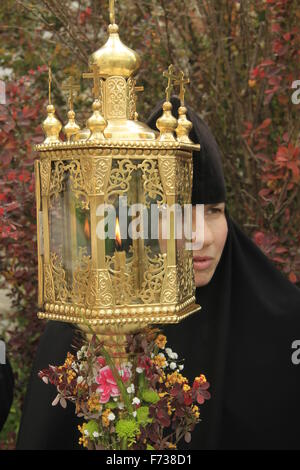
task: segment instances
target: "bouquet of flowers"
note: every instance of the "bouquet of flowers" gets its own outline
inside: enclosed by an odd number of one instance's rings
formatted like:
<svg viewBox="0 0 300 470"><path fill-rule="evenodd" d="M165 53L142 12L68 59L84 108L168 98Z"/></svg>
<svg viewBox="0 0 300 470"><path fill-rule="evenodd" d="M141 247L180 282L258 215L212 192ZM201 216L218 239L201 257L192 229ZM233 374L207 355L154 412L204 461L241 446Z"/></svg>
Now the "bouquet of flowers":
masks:
<svg viewBox="0 0 300 470"><path fill-rule="evenodd" d="M116 361L95 334L90 341L86 341L75 354L68 353L64 364L59 366L50 365L48 369L40 371L39 376L44 382L53 384L57 389L58 394L52 404L66 407L68 401L74 403L76 415L82 418L82 425L78 427L81 434L79 443L87 449L96 450L151 450L176 449L179 441L183 438L190 443L192 430L200 420L200 405L210 398L209 385L203 373L195 378L191 385L182 373L184 367L177 354L166 346L167 338L157 328L149 328L141 332L127 336L127 354L125 359Z"/></svg>

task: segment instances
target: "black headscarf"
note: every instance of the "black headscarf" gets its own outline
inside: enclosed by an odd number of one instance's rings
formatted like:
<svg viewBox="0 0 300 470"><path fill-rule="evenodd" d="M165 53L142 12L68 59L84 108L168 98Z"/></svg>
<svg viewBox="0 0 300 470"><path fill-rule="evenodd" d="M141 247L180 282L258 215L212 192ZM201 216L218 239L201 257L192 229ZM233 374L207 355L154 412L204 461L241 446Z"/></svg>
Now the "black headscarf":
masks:
<svg viewBox="0 0 300 470"><path fill-rule="evenodd" d="M226 208L228 235L220 261L211 281L206 285L196 289L196 298L202 309L177 325L170 325L164 328L168 339L168 345L185 359L184 375L191 379L203 372L211 384L211 399L202 406L201 421L194 430L191 444L179 446L188 449L300 449L299 427L300 419L300 367L292 363L292 342L300 338L300 290L286 279L252 241L245 235L231 218ZM226 197L220 152L215 140L208 127L188 105L187 114L194 126L189 138L201 145L200 152L193 152L193 204L225 202ZM153 112L148 122L153 129L161 111L161 102ZM177 116L179 102L177 98L172 98L173 114Z"/></svg>
<svg viewBox="0 0 300 470"><path fill-rule="evenodd" d="M0 364L0 433L2 429L9 413L10 409L13 399L13 394L14 382L13 373L10 364L7 359L6 364Z"/></svg>
<svg viewBox="0 0 300 470"><path fill-rule="evenodd" d="M46 326L45 330L41 337L33 367L25 399L19 433L17 443L17 450L71 450L80 448L78 442L80 434L78 430L78 425L82 422L76 417L74 406L68 402L66 410L59 405L53 406L51 405L57 394L56 388L51 385L46 385L38 376L39 371L46 369L51 365L59 365L63 364L68 352L74 352L73 345L75 338L75 328L71 324L53 321L49 321Z"/></svg>

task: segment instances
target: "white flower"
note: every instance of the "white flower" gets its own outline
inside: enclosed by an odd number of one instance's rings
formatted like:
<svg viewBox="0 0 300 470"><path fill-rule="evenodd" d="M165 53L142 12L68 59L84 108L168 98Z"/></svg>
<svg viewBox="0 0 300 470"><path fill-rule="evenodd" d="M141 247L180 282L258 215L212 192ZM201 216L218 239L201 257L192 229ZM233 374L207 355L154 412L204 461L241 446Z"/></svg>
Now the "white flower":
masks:
<svg viewBox="0 0 300 470"><path fill-rule="evenodd" d="M165 355L162 353L160 353L157 355L163 358L165 358Z"/></svg>
<svg viewBox="0 0 300 470"><path fill-rule="evenodd" d="M165 350L169 357L173 356L172 355L172 353L173 353L171 348L166 348Z"/></svg>
<svg viewBox="0 0 300 470"><path fill-rule="evenodd" d="M108 416L108 420L111 421L113 421L115 418L115 414L112 412L110 412Z"/></svg>
<svg viewBox="0 0 300 470"><path fill-rule="evenodd" d="M48 39L52 38L52 33L49 31L44 31L42 35L42 37L44 40L48 40Z"/></svg>
<svg viewBox="0 0 300 470"><path fill-rule="evenodd" d="M154 353L151 353L151 358L154 358Z"/></svg>
<svg viewBox="0 0 300 470"><path fill-rule="evenodd" d="M132 401L132 405L133 404L139 405L140 403L140 399L138 397L134 397Z"/></svg>
<svg viewBox="0 0 300 470"><path fill-rule="evenodd" d="M183 370L184 369L184 365L179 365L179 370Z"/></svg>
<svg viewBox="0 0 300 470"><path fill-rule="evenodd" d="M170 364L170 368L173 370L176 369L177 366L175 362L171 362Z"/></svg>
<svg viewBox="0 0 300 470"><path fill-rule="evenodd" d="M120 410L124 409L124 403L122 402L121 401L118 405L118 407Z"/></svg>
<svg viewBox="0 0 300 470"><path fill-rule="evenodd" d="M93 436L94 438L98 438L99 437L99 433L95 431L94 433L93 431Z"/></svg>
<svg viewBox="0 0 300 470"><path fill-rule="evenodd" d="M135 392L135 389L134 384L132 384L127 388L127 392L130 394Z"/></svg>
<svg viewBox="0 0 300 470"><path fill-rule="evenodd" d="M88 430L85 429L84 432L85 435L88 436L89 436L89 434Z"/></svg>
<svg viewBox="0 0 300 470"><path fill-rule="evenodd" d="M173 351L172 358L176 360L177 358L178 360L178 355L175 351L174 353Z"/></svg>
<svg viewBox="0 0 300 470"><path fill-rule="evenodd" d="M81 384L83 382L84 378L81 376L80 375L77 379L77 384Z"/></svg>
<svg viewBox="0 0 300 470"><path fill-rule="evenodd" d="M133 417L136 417L137 416L137 412L135 411L132 413Z"/></svg>
<svg viewBox="0 0 300 470"><path fill-rule="evenodd" d="M118 398L117 397L113 397L113 399L116 403L118 400Z"/></svg>
<svg viewBox="0 0 300 470"><path fill-rule="evenodd" d="M136 372L140 374L141 373L143 373L144 369L140 367L137 367L136 370Z"/></svg>

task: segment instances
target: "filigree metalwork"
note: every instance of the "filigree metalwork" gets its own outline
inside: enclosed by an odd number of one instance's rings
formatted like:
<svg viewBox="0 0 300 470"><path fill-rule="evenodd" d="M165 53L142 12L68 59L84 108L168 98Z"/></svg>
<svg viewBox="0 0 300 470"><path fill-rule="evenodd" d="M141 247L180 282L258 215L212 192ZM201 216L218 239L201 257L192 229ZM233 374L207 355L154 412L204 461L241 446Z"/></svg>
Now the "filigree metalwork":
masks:
<svg viewBox="0 0 300 470"><path fill-rule="evenodd" d="M162 290L161 295L161 300L160 298L161 303L176 303L178 299L177 300L178 295L177 280L177 270L176 266L169 266L167 268L163 282Z"/></svg>
<svg viewBox="0 0 300 470"><path fill-rule="evenodd" d="M48 196L50 186L51 166L51 159L49 157L41 159L40 164L41 185L41 192L42 196Z"/></svg>
<svg viewBox="0 0 300 470"><path fill-rule="evenodd" d="M125 78L121 77L110 77L105 81L106 93L106 99L105 103L106 111L106 119L126 119L126 98L127 86Z"/></svg>
<svg viewBox="0 0 300 470"><path fill-rule="evenodd" d="M82 174L83 176L84 188L88 195L104 195L107 187L112 162L112 158L101 158L81 157L80 159Z"/></svg>
<svg viewBox="0 0 300 470"><path fill-rule="evenodd" d="M193 170L191 162L186 160L182 160L178 159L177 164L176 192L177 196L177 202L181 204L186 204L190 203L191 199L192 185L192 174Z"/></svg>
<svg viewBox="0 0 300 470"><path fill-rule="evenodd" d="M43 288L44 294L44 300L47 302L54 302L55 300L55 296L54 285L53 280L51 267L50 265L45 263L44 266L44 290Z"/></svg>
<svg viewBox="0 0 300 470"><path fill-rule="evenodd" d="M166 204L166 196L163 189L159 172L156 160L145 160L137 166L142 170L142 175L144 186L145 202L146 206L150 208L151 203L155 202L159 205Z"/></svg>
<svg viewBox="0 0 300 470"><path fill-rule="evenodd" d="M88 280L89 284L89 290L87 291L86 302L89 307L108 307L114 305L114 294L111 279L107 269L99 270L92 269Z"/></svg>
<svg viewBox="0 0 300 470"><path fill-rule="evenodd" d="M164 191L167 195L176 194L176 169L177 171L176 159L172 157L170 158L165 158L159 157L158 162L159 170Z"/></svg>
<svg viewBox="0 0 300 470"><path fill-rule="evenodd" d="M166 266L166 255L161 253L157 254L153 254L149 246L145 246L145 254L144 258L146 267L144 274L144 279L141 290L140 295L141 300L145 303L148 304L159 302L162 289L162 287Z"/></svg>
<svg viewBox="0 0 300 470"><path fill-rule="evenodd" d="M128 97L127 95L128 103L128 118L132 120L135 118L136 106L136 100L135 85L136 83L134 78L133 77L129 77L127 81L127 89Z"/></svg>
<svg viewBox="0 0 300 470"><path fill-rule="evenodd" d="M51 171L51 177L49 191L48 195L50 196L50 206L51 208L52 198L56 199L62 191L66 191L66 183L68 175L70 179L71 184L71 188L75 196L80 202L84 209L89 209L89 202L81 170L80 160L73 160L69 162L59 161L53 161L53 167Z"/></svg>
<svg viewBox="0 0 300 470"><path fill-rule="evenodd" d="M72 289L69 295L74 303L80 304L84 304L86 299L89 288L89 281L91 270L91 257L87 253L87 247L79 247L79 251L78 256L72 278Z"/></svg>
<svg viewBox="0 0 300 470"><path fill-rule="evenodd" d="M112 169L110 175L109 182L107 190L107 203L113 203L115 194L119 196L125 194L129 190L129 186L131 179L132 172L136 169L136 164L128 159L127 159L117 161L117 167Z"/></svg>
<svg viewBox="0 0 300 470"><path fill-rule="evenodd" d="M55 300L60 301L67 301L69 297L69 293L67 285L66 274L63 265L62 256L54 252L50 253L50 264L52 277L53 281L55 296Z"/></svg>
<svg viewBox="0 0 300 470"><path fill-rule="evenodd" d="M193 256L192 251L185 250L177 251L177 276L178 282L179 302L182 302L193 295L194 282L193 281L194 277L193 264Z"/></svg>

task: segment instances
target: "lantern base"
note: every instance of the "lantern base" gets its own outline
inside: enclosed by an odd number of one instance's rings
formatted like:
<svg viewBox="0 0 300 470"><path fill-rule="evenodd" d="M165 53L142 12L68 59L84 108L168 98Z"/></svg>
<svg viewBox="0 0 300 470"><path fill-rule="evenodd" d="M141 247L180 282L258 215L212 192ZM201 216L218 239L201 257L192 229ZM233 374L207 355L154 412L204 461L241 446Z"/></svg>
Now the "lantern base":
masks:
<svg viewBox="0 0 300 470"><path fill-rule="evenodd" d="M38 312L38 318L80 324L88 323L92 327L99 327L102 331L107 329L107 327L115 326L123 330L140 329L151 324L171 324L178 323L185 318L201 309L199 305L194 302L195 298L193 297L186 302L180 305L154 305L145 307L137 306L125 306L118 308L94 309L92 310L77 306L65 304L45 304L45 312Z"/></svg>

